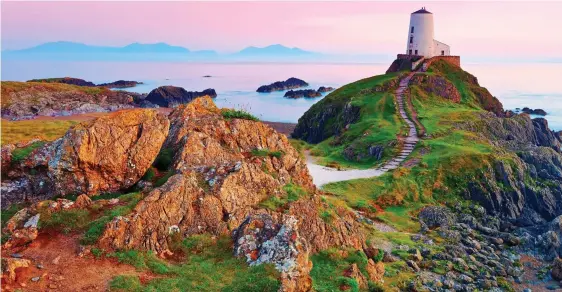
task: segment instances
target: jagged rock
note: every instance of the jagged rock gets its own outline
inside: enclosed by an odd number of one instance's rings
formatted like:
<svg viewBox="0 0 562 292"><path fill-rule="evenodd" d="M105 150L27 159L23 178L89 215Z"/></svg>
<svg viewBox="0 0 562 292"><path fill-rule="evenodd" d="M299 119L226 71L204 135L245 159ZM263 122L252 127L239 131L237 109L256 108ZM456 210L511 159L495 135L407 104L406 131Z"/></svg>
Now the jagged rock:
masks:
<svg viewBox="0 0 562 292"><path fill-rule="evenodd" d="M93 203L91 198L84 194L82 194L78 196L74 204L75 204L76 207L81 208L85 208L89 207Z"/></svg>
<svg viewBox="0 0 562 292"><path fill-rule="evenodd" d="M173 86L161 86L151 91L148 95L144 100L158 106L163 107L174 107L179 105L188 103L199 97L208 96L214 99L217 95L214 89L207 89L200 92L189 92L184 89L185 88Z"/></svg>
<svg viewBox="0 0 562 292"><path fill-rule="evenodd" d="M533 109L526 107L525 107L520 111L529 114L545 116L547 115L547 112L542 109Z"/></svg>
<svg viewBox="0 0 562 292"><path fill-rule="evenodd" d="M324 93L329 92L335 90L335 88L331 87L320 86L317 91L317 92Z"/></svg>
<svg viewBox="0 0 562 292"><path fill-rule="evenodd" d="M383 262L379 262L375 263L372 259L369 259L366 267L369 278L369 281L376 282L382 282L383 280L384 275L385 271L385 266Z"/></svg>
<svg viewBox="0 0 562 292"><path fill-rule="evenodd" d="M28 227L26 228L16 229L11 233L9 238L7 242L3 246L3 248L10 248L24 246L30 243L38 237L38 231L36 227Z"/></svg>
<svg viewBox="0 0 562 292"><path fill-rule="evenodd" d="M358 283L359 288L363 289L367 288L367 280L365 277L361 272L358 267L356 263L354 263L346 270L345 271L343 276L353 279Z"/></svg>
<svg viewBox="0 0 562 292"><path fill-rule="evenodd" d="M16 279L16 269L28 268L31 263L29 259L14 258L6 257L2 257L2 278L6 280L6 282L11 283L15 281Z"/></svg>
<svg viewBox="0 0 562 292"><path fill-rule="evenodd" d="M447 207L439 206L428 206L421 210L418 216L421 227L422 225L422 230L432 229L436 228L447 229L454 223L455 218L453 214Z"/></svg>
<svg viewBox="0 0 562 292"><path fill-rule="evenodd" d="M306 89L304 90L290 90L285 93L284 96L285 97L293 99L303 98L311 98L318 97L322 96L321 93L315 90L311 89Z"/></svg>
<svg viewBox="0 0 562 292"><path fill-rule="evenodd" d="M266 93L274 91L281 91L289 89L294 89L296 88L308 86L308 85L309 84L302 80L297 78L292 77L284 81L278 81L271 84L267 85L260 86L257 90L257 92Z"/></svg>
<svg viewBox="0 0 562 292"><path fill-rule="evenodd" d="M6 145L2 145L1 150L1 162L2 176L6 176L10 172L12 160L12 153L16 146L12 144L8 144Z"/></svg>
<svg viewBox="0 0 562 292"><path fill-rule="evenodd" d="M553 263L551 272L552 278L558 281L562 281L562 259L560 258L556 258Z"/></svg>
<svg viewBox="0 0 562 292"><path fill-rule="evenodd" d="M84 122L71 128L63 137L36 150L24 161L25 169L35 170L35 174L26 176L21 180L28 181L11 189L3 183L3 199L8 198L11 203L27 200L34 201L58 195L77 193L94 194L100 192L110 192L129 188L137 182L151 165L159 151L169 129L169 122L166 117L154 110L137 109L117 112L91 121Z"/></svg>
<svg viewBox="0 0 562 292"><path fill-rule="evenodd" d="M18 228L24 227L23 226L24 222L31 216L31 212L28 208L24 208L16 212L11 218L10 217L6 223L6 227L4 228L5 232L11 233L12 232Z"/></svg>
<svg viewBox="0 0 562 292"><path fill-rule="evenodd" d="M313 264L308 260L308 250L299 237L296 217L289 216L283 219L282 224L276 224L271 216L264 214L257 215L248 217L233 234L235 255L245 257L247 261L250 265L259 265L265 263L272 263L282 274L282 291L309 291L312 285L312 281L309 274Z"/></svg>
<svg viewBox="0 0 562 292"><path fill-rule="evenodd" d="M420 272L421 269L419 267L415 262L411 260L407 260L406 262L408 266L414 270L415 273Z"/></svg>

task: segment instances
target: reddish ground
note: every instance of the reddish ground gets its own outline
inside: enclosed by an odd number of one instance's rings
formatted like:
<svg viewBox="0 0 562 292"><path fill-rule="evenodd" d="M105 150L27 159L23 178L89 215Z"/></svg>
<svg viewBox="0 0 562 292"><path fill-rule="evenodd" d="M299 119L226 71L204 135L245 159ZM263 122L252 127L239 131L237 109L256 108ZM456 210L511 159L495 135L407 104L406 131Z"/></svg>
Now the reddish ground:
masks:
<svg viewBox="0 0 562 292"><path fill-rule="evenodd" d="M32 261L30 268L17 270L17 283L10 285L3 285L2 291L12 291L16 290L31 291L107 291L109 287L109 282L114 276L124 274L139 275L143 278L151 275L143 275L130 265L120 264L112 259L95 259L91 254L84 257L78 257L79 250L78 235L53 235L42 233L28 248L20 253L23 257ZM32 283L31 278L41 276L40 280ZM57 264L53 263L53 259L60 257ZM38 264L44 265L42 269L37 268Z"/></svg>
<svg viewBox="0 0 562 292"><path fill-rule="evenodd" d="M522 284L512 283L513 287L516 291L522 291L527 288L531 289L534 292L540 292L553 291L546 287L550 285L556 284L556 281L547 281L541 280L537 278L537 272L546 264L530 256L522 255L521 258L521 264L523 265L525 272L522 278ZM555 291L560 291L562 289L558 289Z"/></svg>

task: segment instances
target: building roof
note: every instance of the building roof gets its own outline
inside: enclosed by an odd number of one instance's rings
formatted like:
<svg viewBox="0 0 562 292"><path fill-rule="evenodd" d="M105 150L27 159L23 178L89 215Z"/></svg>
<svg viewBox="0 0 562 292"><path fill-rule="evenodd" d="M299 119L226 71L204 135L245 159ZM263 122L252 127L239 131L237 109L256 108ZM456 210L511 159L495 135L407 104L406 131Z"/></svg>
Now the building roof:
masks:
<svg viewBox="0 0 562 292"><path fill-rule="evenodd" d="M414 12L411 14L432 14L432 13L426 10L425 7L422 7L421 9Z"/></svg>

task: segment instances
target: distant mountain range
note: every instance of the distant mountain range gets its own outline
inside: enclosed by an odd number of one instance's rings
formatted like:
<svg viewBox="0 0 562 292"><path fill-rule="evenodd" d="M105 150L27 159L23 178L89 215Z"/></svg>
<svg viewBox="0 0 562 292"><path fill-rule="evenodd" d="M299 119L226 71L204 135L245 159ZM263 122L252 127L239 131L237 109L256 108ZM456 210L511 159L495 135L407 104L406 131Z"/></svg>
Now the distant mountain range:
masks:
<svg viewBox="0 0 562 292"><path fill-rule="evenodd" d="M268 46L260 48L252 46L245 48L238 52L230 54L220 54L213 50L206 50L192 51L186 48L178 46L174 46L164 43L147 44L135 43L122 47L96 46L73 42L61 41L45 43L31 48L19 50L7 50L2 52L2 59L49 60L68 60L72 61L81 60L159 60L192 60L225 61L231 60L235 61L244 60L254 61L269 60L273 61L287 59L319 59L323 54L303 50L299 48L291 48L278 44Z"/></svg>

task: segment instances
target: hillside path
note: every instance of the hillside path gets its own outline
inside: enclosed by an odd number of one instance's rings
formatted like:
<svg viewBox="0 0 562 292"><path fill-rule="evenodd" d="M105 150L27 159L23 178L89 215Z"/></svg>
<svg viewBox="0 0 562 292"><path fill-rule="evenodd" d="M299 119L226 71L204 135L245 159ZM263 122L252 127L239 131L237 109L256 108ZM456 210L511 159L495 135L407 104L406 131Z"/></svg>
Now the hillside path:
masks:
<svg viewBox="0 0 562 292"><path fill-rule="evenodd" d="M382 167L362 170L358 169L339 170L317 164L312 156L307 152L305 153L307 162L307 166L315 184L318 188L329 183L362 178L377 177L391 170L398 168L401 163L411 154L419 140L417 130L413 121L408 116L405 111L406 103L404 96L404 92L407 88L412 77L417 72L412 72L400 81L399 86L396 90L395 94L400 116L405 121L409 128L408 136L403 139L404 143L401 152L383 165Z"/></svg>

